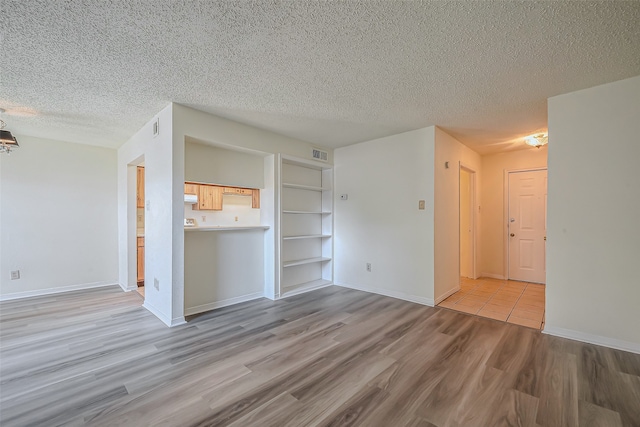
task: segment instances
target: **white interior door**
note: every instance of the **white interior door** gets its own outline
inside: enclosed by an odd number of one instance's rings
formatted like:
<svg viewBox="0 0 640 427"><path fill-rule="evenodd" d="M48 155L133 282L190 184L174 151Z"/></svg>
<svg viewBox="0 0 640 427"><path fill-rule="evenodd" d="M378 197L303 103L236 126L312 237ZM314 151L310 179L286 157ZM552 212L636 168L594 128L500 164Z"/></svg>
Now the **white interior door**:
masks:
<svg viewBox="0 0 640 427"><path fill-rule="evenodd" d="M545 251L546 241L546 215L547 193L547 170L535 170L537 171L509 172L509 216L508 220L509 264L509 279L538 283L545 283L546 279Z"/></svg>

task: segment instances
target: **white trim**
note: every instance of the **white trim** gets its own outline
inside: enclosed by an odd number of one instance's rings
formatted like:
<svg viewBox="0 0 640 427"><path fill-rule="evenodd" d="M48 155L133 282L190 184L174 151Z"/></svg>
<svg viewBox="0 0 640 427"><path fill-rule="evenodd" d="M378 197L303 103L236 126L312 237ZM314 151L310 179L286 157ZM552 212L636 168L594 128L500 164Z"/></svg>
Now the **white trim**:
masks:
<svg viewBox="0 0 640 427"><path fill-rule="evenodd" d="M144 308L150 312L160 320L166 325L170 327L172 326L172 320L167 317L163 313L153 306L145 299L145 300L142 306Z"/></svg>
<svg viewBox="0 0 640 427"><path fill-rule="evenodd" d="M283 299L308 292L313 291L333 285L332 281L325 281L321 279L313 282L318 282L322 284L314 286L304 287L304 286L297 289L294 288L293 290L287 291L277 296L277 299Z"/></svg>
<svg viewBox="0 0 640 427"><path fill-rule="evenodd" d="M25 298L49 295L80 290L111 286L118 286L122 287L119 283L112 281L106 281L104 282L97 282L59 287L36 290L0 295L0 301L5 301Z"/></svg>
<svg viewBox="0 0 640 427"><path fill-rule="evenodd" d="M171 322L170 327L173 327L181 325L187 323L185 317L183 316L172 319Z"/></svg>
<svg viewBox="0 0 640 427"><path fill-rule="evenodd" d="M184 309L185 316L188 316L224 307L236 304L253 300L264 297L263 291L232 298L187 308Z"/></svg>
<svg viewBox="0 0 640 427"><path fill-rule="evenodd" d="M595 335L573 330L556 327L550 326L552 327L546 326L542 332L546 334L588 343L625 351L640 354L640 343L636 343L603 336Z"/></svg>
<svg viewBox="0 0 640 427"><path fill-rule="evenodd" d="M390 297L395 298L428 306L433 307L434 305L434 300L430 298L419 296L412 295L401 292L377 288L373 288L342 283L334 282L334 285L343 287L367 292Z"/></svg>
<svg viewBox="0 0 640 427"><path fill-rule="evenodd" d="M480 276L481 278L484 277L496 279L501 280L506 280L505 276L497 274L483 272Z"/></svg>
<svg viewBox="0 0 640 427"><path fill-rule="evenodd" d="M441 302L443 301L450 296L457 292L461 289L459 285L454 288L446 292L446 293L435 299L435 305L437 305Z"/></svg>
<svg viewBox="0 0 640 427"><path fill-rule="evenodd" d="M459 162L458 181L458 217L459 221L458 228L458 232L460 233L460 226L461 218L460 209L461 205L460 194L461 196L460 185L461 180L460 176L463 169L470 175L471 190L470 194L471 216L471 226L472 230L471 243L471 256L472 260L471 275L473 280L478 279L477 270L477 264L478 221L479 206L477 200L477 173L475 169L461 161ZM461 259L460 234L458 236L458 269L459 275L461 270Z"/></svg>

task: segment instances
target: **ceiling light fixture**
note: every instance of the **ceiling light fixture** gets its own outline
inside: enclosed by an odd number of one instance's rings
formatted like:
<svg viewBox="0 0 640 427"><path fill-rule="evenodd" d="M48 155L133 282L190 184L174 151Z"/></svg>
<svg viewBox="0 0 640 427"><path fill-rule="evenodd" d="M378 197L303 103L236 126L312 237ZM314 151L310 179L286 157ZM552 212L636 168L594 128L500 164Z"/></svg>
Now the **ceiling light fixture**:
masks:
<svg viewBox="0 0 640 427"><path fill-rule="evenodd" d="M10 154L13 148L14 149L20 146L19 145L15 137L8 130L4 130L5 124L4 120L0 120L0 153L5 153Z"/></svg>
<svg viewBox="0 0 640 427"><path fill-rule="evenodd" d="M538 134L537 134L525 137L525 143L533 147L539 148L547 144L548 142L548 134L542 133Z"/></svg>

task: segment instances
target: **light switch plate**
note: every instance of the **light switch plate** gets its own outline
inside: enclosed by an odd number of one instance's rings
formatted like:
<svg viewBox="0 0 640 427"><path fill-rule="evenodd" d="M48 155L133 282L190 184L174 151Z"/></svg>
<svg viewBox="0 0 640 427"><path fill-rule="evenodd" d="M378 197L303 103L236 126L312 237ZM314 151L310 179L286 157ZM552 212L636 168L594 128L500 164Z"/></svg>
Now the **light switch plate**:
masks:
<svg viewBox="0 0 640 427"><path fill-rule="evenodd" d="M425 210L426 205L426 201L424 200L419 200L419 205L418 209L421 210Z"/></svg>

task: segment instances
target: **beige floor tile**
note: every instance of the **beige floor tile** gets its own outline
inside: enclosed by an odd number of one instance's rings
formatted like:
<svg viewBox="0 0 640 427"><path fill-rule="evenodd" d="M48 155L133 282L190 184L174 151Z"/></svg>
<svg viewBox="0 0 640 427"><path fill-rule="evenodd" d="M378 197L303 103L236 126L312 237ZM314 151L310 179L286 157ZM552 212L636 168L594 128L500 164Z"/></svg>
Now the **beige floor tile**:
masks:
<svg viewBox="0 0 640 427"><path fill-rule="evenodd" d="M481 295L469 294L463 299L466 299L476 301L480 301L485 303L491 299L491 295Z"/></svg>
<svg viewBox="0 0 640 427"><path fill-rule="evenodd" d="M541 324L544 313L541 311L537 312L515 309L511 312L511 316L524 319L528 319L537 321Z"/></svg>
<svg viewBox="0 0 640 427"><path fill-rule="evenodd" d="M465 298L456 303L457 306L462 306L480 309L480 308L486 304L486 303L482 301L473 300L466 298Z"/></svg>
<svg viewBox="0 0 640 427"><path fill-rule="evenodd" d="M485 291L477 289L475 289L471 291L470 290L469 295L474 295L486 297L490 297L494 295L494 292Z"/></svg>
<svg viewBox="0 0 640 427"><path fill-rule="evenodd" d="M512 316L511 316L507 319L507 323L510 323L528 327L538 329L540 329L541 325L541 323L542 322L529 319L525 319Z"/></svg>
<svg viewBox="0 0 640 427"><path fill-rule="evenodd" d="M499 294L495 294L491 299L492 303L494 301L499 301L501 302L514 304L518 301L518 297L516 296L511 296Z"/></svg>
<svg viewBox="0 0 640 427"><path fill-rule="evenodd" d="M483 308L476 314L479 316L485 317L493 319L502 321L506 321L509 314L505 314L492 311L485 309L487 308Z"/></svg>
<svg viewBox="0 0 640 427"><path fill-rule="evenodd" d="M529 311L544 311L544 307L545 308L544 304L529 304L518 301L515 306L516 309L524 310Z"/></svg>
<svg viewBox="0 0 640 427"><path fill-rule="evenodd" d="M512 310L514 306L506 305L502 305L494 304L490 302L486 304L483 308L497 313L506 314L508 315Z"/></svg>

